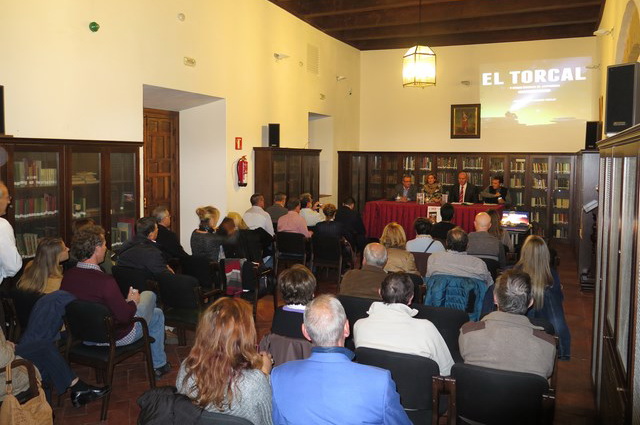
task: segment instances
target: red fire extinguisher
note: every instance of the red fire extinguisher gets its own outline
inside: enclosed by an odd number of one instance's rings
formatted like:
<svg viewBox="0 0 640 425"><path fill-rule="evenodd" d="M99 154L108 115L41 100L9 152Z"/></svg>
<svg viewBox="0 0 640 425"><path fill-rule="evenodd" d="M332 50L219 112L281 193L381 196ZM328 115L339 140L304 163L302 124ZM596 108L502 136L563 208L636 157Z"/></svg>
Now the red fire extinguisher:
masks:
<svg viewBox="0 0 640 425"><path fill-rule="evenodd" d="M242 187L246 187L247 185L248 166L248 162L246 156L242 156L237 162L237 167L236 167L238 183L238 186Z"/></svg>

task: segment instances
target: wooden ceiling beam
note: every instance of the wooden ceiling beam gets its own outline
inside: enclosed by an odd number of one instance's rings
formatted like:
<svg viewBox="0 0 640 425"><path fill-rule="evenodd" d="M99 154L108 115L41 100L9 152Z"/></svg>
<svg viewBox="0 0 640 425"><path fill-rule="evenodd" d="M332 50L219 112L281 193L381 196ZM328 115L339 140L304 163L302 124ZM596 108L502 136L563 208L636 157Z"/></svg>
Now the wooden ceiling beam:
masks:
<svg viewBox="0 0 640 425"><path fill-rule="evenodd" d="M395 38L416 37L425 37L459 33L501 31L515 29L536 28L575 24L584 24L591 23L595 27L598 18L600 6L590 6L585 8L575 9L565 9L551 14L544 12L525 13L514 15L505 15L472 19L452 20L444 22L426 23L421 25L414 23L407 25L339 31L332 31L327 33L348 43L352 41Z"/></svg>
<svg viewBox="0 0 640 425"><path fill-rule="evenodd" d="M351 14L356 14L365 12L380 11L380 10L387 11L393 9L410 7L416 8L421 4L424 6L445 3L459 2L464 0L421 0L421 2L417 0L407 0L403 1L395 0L366 0L348 1L319 2L307 3L306 7L300 10L300 17L305 20L318 17Z"/></svg>

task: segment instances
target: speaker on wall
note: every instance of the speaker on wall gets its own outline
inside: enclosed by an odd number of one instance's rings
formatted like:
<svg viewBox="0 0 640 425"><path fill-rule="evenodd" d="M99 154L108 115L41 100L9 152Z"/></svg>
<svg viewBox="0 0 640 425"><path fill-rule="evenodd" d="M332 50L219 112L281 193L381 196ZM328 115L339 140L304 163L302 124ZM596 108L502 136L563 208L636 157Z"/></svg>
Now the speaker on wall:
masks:
<svg viewBox="0 0 640 425"><path fill-rule="evenodd" d="M269 132L269 147L279 147L280 145L280 124L276 123L270 123L268 124Z"/></svg>
<svg viewBox="0 0 640 425"><path fill-rule="evenodd" d="M598 121L587 121L586 125L585 150L592 150L596 149L596 144L601 138L602 126L602 122Z"/></svg>
<svg viewBox="0 0 640 425"><path fill-rule="evenodd" d="M615 65L609 66L607 70L607 92L605 114L605 134L612 135L640 123L640 109L638 103L640 100L640 63L634 63Z"/></svg>

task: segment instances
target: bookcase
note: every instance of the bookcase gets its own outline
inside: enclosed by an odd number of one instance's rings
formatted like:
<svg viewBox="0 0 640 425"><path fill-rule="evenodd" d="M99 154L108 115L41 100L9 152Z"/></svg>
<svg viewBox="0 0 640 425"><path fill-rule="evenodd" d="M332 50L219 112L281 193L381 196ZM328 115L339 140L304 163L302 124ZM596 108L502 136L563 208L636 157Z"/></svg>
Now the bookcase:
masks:
<svg viewBox="0 0 640 425"><path fill-rule="evenodd" d="M0 166L0 176L6 183L12 198L12 204L8 210L6 218L10 221L14 228L18 250L24 258L34 257L39 238L47 236L62 237L66 242L70 243L73 221L80 218L90 218L105 228L107 241L112 250L132 236L135 221L139 215L139 150L142 143L128 142L116 142L0 137L0 154L4 160Z"/></svg>
<svg viewBox="0 0 640 425"><path fill-rule="evenodd" d="M385 198L390 199L395 185L400 182L402 175L411 175L414 184L424 185L428 173L434 172L444 191L448 191L457 181L458 172L464 171L468 173L470 183L482 190L489 185L492 176L502 176L511 198L511 208L531 212L533 232L546 238L569 242L575 234L571 225L573 208L573 186L575 178L575 153L493 153L369 152L342 151L337 154L339 159L338 193L339 200L353 195L358 209L362 211L366 202Z"/></svg>

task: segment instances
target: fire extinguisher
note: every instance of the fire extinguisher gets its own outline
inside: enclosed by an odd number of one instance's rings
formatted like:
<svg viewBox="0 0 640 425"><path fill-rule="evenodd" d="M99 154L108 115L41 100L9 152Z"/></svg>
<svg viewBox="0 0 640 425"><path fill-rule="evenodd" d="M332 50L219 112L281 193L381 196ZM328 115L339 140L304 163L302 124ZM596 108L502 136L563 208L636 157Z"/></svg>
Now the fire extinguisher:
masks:
<svg viewBox="0 0 640 425"><path fill-rule="evenodd" d="M237 162L237 167L236 167L238 183L238 186L242 187L246 187L247 185L248 166L248 162L246 156L242 156Z"/></svg>

